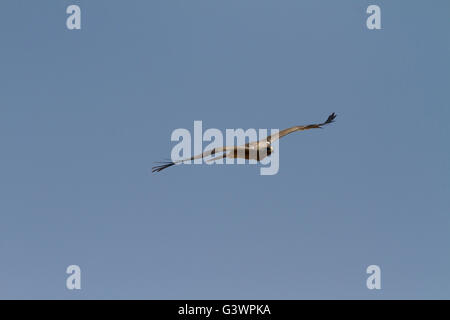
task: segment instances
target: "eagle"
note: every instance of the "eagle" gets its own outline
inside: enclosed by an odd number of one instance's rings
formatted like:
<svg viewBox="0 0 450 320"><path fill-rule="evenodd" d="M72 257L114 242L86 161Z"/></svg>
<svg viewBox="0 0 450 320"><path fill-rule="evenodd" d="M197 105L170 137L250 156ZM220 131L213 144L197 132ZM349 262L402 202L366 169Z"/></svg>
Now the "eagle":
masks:
<svg viewBox="0 0 450 320"><path fill-rule="evenodd" d="M220 153L220 155L206 161L213 161L225 158L243 158L249 160L254 160L259 161L270 155L274 150L272 144L275 141L291 133L299 131L320 128L328 124L333 123L337 115L334 112L329 115L326 121L322 123L298 126L294 126L280 131L274 134L257 141L238 146L227 146L215 148L206 151L200 154L188 158L175 161L159 162L159 165L152 167L152 172L154 173L183 162L213 156Z"/></svg>

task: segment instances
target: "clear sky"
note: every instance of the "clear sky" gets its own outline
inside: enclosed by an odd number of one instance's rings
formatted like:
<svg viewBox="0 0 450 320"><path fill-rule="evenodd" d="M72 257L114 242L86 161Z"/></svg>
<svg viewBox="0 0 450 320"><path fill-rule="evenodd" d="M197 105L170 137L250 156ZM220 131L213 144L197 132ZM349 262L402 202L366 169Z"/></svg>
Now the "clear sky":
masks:
<svg viewBox="0 0 450 320"><path fill-rule="evenodd" d="M450 37L450 1L401 1L199 0L105 1L49 0L43 1L1 0L0 13L0 298L28 298L221 299L232 298L279 299L338 298L343 299L450 298ZM168 157L174 144L169 138L174 128L192 129L194 120L202 120L204 128L281 128L324 120L332 111L338 114L336 123L324 129L291 134L280 141L280 171L275 176L260 176L258 165L182 165L151 175L152 163ZM66 267L73 264L82 267L82 290L66 290ZM72 3L81 6L82 30L66 29L66 7ZM373 264L381 266L381 291L366 289L366 267ZM366 8L371 4L380 5L382 30L366 29Z"/></svg>

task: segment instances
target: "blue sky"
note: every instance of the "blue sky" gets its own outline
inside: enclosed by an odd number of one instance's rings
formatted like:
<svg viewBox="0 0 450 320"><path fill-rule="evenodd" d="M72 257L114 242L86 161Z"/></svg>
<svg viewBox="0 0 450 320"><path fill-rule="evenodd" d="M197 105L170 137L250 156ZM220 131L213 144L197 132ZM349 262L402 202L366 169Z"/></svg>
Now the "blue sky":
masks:
<svg viewBox="0 0 450 320"><path fill-rule="evenodd" d="M123 1L23 1L3 0L0 5L0 151L0 298L117 299L311 299L450 298L450 171L449 128L450 78L449 1L442 1L337 1L259 0ZM257 165L176 166L156 175L149 173L154 162L170 157L172 131L177 128L193 129L193 120L202 120L204 128L280 128L320 121L333 111L339 115L335 124L325 129L291 134L280 141L280 172L275 176L261 176ZM82 271L82 290L68 291L65 286L67 265L78 264ZM77 3L82 10L82 30L66 30L66 6ZM366 29L366 9L371 3L381 6L383 30ZM381 266L382 290L366 289L366 267L373 264Z"/></svg>

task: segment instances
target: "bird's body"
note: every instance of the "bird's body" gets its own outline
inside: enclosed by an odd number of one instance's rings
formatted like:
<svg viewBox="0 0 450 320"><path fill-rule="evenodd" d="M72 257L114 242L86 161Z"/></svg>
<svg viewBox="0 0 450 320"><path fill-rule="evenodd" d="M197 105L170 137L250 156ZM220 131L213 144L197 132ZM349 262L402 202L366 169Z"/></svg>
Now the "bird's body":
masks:
<svg viewBox="0 0 450 320"><path fill-rule="evenodd" d="M273 148L269 142L263 140L263 141L252 142L240 147L235 148L234 150L227 155L227 158L241 158L249 160L254 160L259 161L267 157L273 152Z"/></svg>
<svg viewBox="0 0 450 320"><path fill-rule="evenodd" d="M293 132L304 130L319 128L333 122L336 117L335 113L332 113L324 123L314 124L303 126L296 126L288 128L258 141L251 142L240 146L228 146L212 149L204 152L193 157L176 161L165 162L152 168L152 172L158 172L171 166L184 162L216 155L218 153L222 153L222 154L206 161L213 161L224 158L241 158L243 159L260 161L270 155L274 151L272 143L280 138Z"/></svg>

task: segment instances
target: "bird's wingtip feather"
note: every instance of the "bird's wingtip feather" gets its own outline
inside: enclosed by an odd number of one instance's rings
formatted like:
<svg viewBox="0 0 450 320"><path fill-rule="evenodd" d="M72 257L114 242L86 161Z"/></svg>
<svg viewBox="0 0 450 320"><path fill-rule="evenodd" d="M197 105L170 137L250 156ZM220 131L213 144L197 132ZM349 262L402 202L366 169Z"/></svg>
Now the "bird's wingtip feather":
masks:
<svg viewBox="0 0 450 320"><path fill-rule="evenodd" d="M160 162L163 164L152 167L152 173L159 172L162 170L163 170L171 166L175 165L175 163L173 162Z"/></svg>
<svg viewBox="0 0 450 320"><path fill-rule="evenodd" d="M334 122L334 119L338 116L333 112L334 113L330 114L325 123L330 123Z"/></svg>

